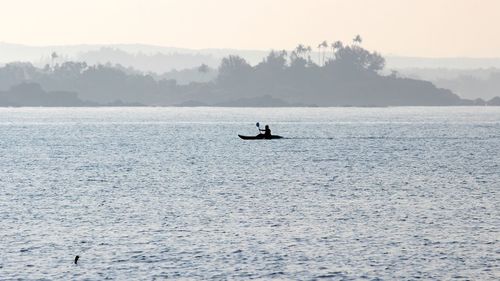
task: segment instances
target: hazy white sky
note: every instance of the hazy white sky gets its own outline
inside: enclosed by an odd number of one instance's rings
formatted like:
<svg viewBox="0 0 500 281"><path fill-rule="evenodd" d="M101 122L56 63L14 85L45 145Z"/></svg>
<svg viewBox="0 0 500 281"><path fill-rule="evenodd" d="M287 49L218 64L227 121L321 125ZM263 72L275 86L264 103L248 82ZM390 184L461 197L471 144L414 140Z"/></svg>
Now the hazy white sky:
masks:
<svg viewBox="0 0 500 281"><path fill-rule="evenodd" d="M300 42L314 47L322 40L338 40L349 41L356 34L361 34L366 47L388 54L419 56L441 56L500 57L500 0L42 0L0 0L0 41L33 45L114 43L139 43L192 48L290 49Z"/></svg>

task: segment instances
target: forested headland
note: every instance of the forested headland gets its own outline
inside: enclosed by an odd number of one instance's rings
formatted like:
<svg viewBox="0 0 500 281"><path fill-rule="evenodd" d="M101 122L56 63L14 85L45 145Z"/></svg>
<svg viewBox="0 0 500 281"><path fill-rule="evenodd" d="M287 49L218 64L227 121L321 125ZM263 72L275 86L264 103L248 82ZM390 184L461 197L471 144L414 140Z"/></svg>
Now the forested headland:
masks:
<svg viewBox="0 0 500 281"><path fill-rule="evenodd" d="M213 69L203 64L198 67L165 74L146 73L118 65L105 64L89 65L84 62L69 61L49 64L42 68L35 67L30 63L9 63L0 68L0 106L112 106L135 105L158 106L357 106L440 106L463 105L496 105L498 98L487 101L469 100L463 99L449 90L438 88L430 82L421 80L401 77L396 73L384 74L385 58L378 53L367 50L361 46L361 39L358 35L350 45L337 41L329 44L325 41L317 46L314 53L311 47L300 44L292 51L271 51L259 64L251 65L244 58L234 55L223 58L218 69ZM187 83L178 83L183 75L196 75L198 81Z"/></svg>

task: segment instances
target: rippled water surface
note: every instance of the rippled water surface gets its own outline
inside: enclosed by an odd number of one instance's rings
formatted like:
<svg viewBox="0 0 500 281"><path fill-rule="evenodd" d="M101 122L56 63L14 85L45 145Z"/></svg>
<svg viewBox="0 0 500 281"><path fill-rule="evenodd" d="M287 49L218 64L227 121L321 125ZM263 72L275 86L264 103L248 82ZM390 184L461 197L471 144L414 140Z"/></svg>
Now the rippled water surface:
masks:
<svg viewBox="0 0 500 281"><path fill-rule="evenodd" d="M171 108L0 108L0 279L119 280L184 279L206 280L235 279L314 279L350 280L455 279L492 280L500 278L500 197L500 107L428 108L403 108L311 108L291 109ZM271 125L272 132L288 138L280 140L242 141L236 134L256 135L255 121ZM81 257L77 267L72 263L75 254Z"/></svg>

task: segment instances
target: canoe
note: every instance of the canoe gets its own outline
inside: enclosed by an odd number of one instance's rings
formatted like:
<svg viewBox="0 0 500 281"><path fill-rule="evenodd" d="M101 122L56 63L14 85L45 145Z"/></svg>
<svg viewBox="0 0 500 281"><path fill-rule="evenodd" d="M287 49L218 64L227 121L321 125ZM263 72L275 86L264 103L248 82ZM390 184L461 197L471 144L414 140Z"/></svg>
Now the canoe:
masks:
<svg viewBox="0 0 500 281"><path fill-rule="evenodd" d="M275 139L280 139L284 137L277 135L272 135L271 138L264 138L264 135L262 134L254 136L246 136L240 135L238 134L239 137L244 140L258 140Z"/></svg>

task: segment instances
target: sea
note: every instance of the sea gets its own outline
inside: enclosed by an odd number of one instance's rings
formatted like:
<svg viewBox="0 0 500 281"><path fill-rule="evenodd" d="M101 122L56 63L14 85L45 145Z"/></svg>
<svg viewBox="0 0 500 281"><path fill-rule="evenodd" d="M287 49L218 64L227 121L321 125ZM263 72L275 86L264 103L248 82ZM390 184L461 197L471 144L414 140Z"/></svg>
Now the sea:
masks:
<svg viewBox="0 0 500 281"><path fill-rule="evenodd" d="M278 108L253 108L104 107L100 108L0 108L0 280L358 280L500 280L500 107ZM277 140L242 140L237 136L258 134L257 121L261 127L268 124L274 134L285 137Z"/></svg>

